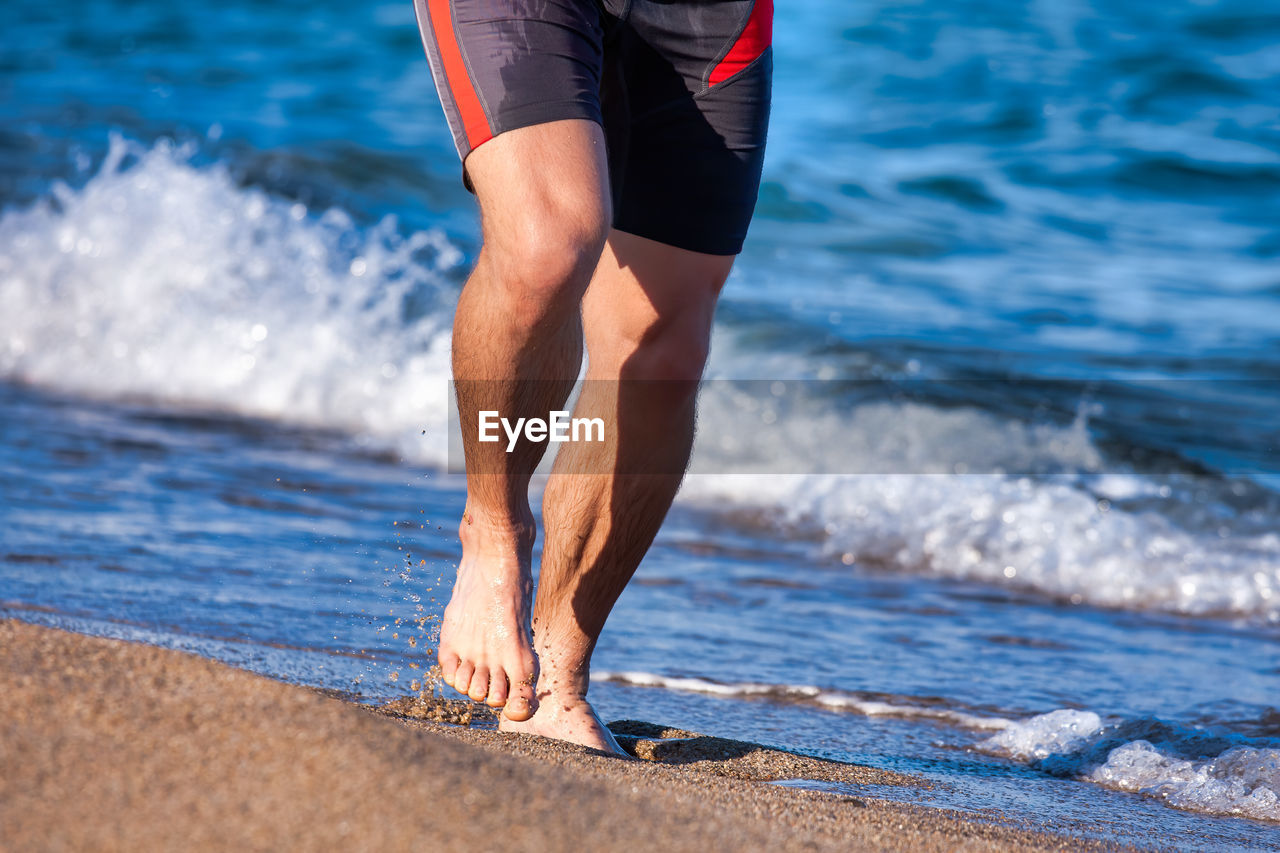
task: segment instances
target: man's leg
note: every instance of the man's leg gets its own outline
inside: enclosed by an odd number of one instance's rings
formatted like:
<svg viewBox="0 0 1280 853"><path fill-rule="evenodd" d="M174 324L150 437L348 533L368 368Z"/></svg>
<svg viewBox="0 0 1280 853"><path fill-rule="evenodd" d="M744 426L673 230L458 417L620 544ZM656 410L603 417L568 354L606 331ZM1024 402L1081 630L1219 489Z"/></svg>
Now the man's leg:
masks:
<svg viewBox="0 0 1280 853"><path fill-rule="evenodd" d="M534 640L541 667L537 691L539 710L528 722L501 721L502 730L530 732L616 752L618 747L586 701L591 654L609 613L652 542L670 506L687 465L693 439L696 390L707 356L714 306L734 257L700 254L614 230L584 299L582 310L588 356L588 380L573 417L602 417L609 426L604 443L572 442L562 445L543 497L544 543L534 618Z"/></svg>
<svg viewBox="0 0 1280 853"><path fill-rule="evenodd" d="M524 442L510 455L505 442L479 443L477 412L491 409L506 418L541 417L561 407L579 373L582 345L580 306L606 237L610 206L603 131L594 121L565 120L508 131L479 147L467 158L466 167L481 206L483 244L476 267L460 295L453 331L453 363L466 461L468 498L460 530L463 553L453 594L443 616L438 656L445 682L474 700L504 707L509 720L527 720L536 706L533 688L536 666L529 635L530 559L536 530L527 494L530 477L546 445Z"/></svg>

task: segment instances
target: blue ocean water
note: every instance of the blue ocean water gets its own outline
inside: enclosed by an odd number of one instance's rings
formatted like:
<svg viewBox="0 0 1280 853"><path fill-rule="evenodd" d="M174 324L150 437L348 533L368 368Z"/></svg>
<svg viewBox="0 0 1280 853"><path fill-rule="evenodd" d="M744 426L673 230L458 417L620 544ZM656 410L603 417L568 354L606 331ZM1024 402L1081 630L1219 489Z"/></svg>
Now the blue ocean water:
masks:
<svg viewBox="0 0 1280 853"><path fill-rule="evenodd" d="M606 717L640 717L924 774L944 784L937 803L1170 848L1274 848L1280 809L1280 581L1280 16L1249 3L810 2L778 7L774 117L757 220L717 317L712 376L804 381L811 398L777 426L755 401L708 393L692 476L649 559L620 603L597 652L595 698ZM443 471L449 317L479 237L408 5L231 1L216 8L89 0L72 15L34 3L11 9L0 76L0 609L23 619L194 650L282 678L357 692L370 702L416 690L455 563L462 485ZM896 392L865 395L868 380Z"/></svg>

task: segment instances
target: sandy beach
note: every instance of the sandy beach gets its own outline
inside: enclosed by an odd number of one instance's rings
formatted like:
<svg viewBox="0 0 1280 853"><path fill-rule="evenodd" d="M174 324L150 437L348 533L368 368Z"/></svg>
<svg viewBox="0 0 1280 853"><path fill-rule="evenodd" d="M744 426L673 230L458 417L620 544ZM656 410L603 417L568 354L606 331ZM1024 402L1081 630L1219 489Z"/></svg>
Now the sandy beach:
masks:
<svg viewBox="0 0 1280 853"><path fill-rule="evenodd" d="M717 738L698 739L651 724L614 725L644 760L618 760L555 742L394 716L183 653L5 621L0 623L0 726L0 825L6 850L270 849L463 849L550 850L692 849L1077 850L1097 847L1082 839L1047 835L947 811L766 784L769 780L807 778L857 785L914 785L915 779L869 768L822 761Z"/></svg>

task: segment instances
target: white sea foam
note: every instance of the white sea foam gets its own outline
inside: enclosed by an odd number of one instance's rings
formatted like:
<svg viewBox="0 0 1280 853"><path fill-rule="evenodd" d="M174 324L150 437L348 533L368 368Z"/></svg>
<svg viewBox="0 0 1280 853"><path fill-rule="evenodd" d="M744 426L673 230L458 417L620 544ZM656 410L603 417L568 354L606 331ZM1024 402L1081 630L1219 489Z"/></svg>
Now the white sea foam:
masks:
<svg viewBox="0 0 1280 853"><path fill-rule="evenodd" d="M634 686L651 687L734 698L767 698L797 704L803 704L867 716L882 716L936 720L952 725L975 730L998 730L1010 725L1010 721L945 707L888 701L836 690L825 690L809 685L780 685L756 683L722 683L694 677L673 677L644 672L617 672L602 671L593 673L593 680Z"/></svg>
<svg viewBox="0 0 1280 853"><path fill-rule="evenodd" d="M652 687L732 697L768 696L811 699L822 692L817 687L798 685L774 685L755 683L745 683L725 684L695 677L675 677L635 671L620 672L598 671L593 674L593 680L625 684L633 686Z"/></svg>
<svg viewBox="0 0 1280 853"><path fill-rule="evenodd" d="M1193 761L1167 756L1145 741L1136 741L1116 748L1109 753L1106 763L1092 769L1084 778L1107 787L1157 797L1175 807L1193 811L1244 816L1265 820L1280 821L1280 749L1234 748L1212 759Z"/></svg>
<svg viewBox="0 0 1280 853"><path fill-rule="evenodd" d="M933 720L968 729L979 730L1001 730L1009 725L1009 721L998 717L980 715L944 707L907 704L865 699L847 694L827 691L814 698L816 702L828 708L852 711L865 716L873 717L882 716Z"/></svg>
<svg viewBox="0 0 1280 853"><path fill-rule="evenodd" d="M775 412L761 395L739 395L714 387L699 411L699 436L692 475L682 485L681 500L703 507L753 509L752 520L783 530L799 527L821 532L823 554L832 559L988 582L1047 593L1075 603L1198 614L1234 614L1280 621L1280 537L1271 524L1236 533L1217 507L1158 476L1105 469L1102 455L1088 432L1085 409L1070 424L1030 424L965 407L943 409L914 403L867 403L848 411ZM720 329L712 375L803 379L820 378L821 368L773 353L757 354ZM1149 509L1128 512L1110 503L1138 497L1176 498L1188 492L1181 519ZM1028 472L1029 476L989 473L931 475L944 472Z"/></svg>
<svg viewBox="0 0 1280 853"><path fill-rule="evenodd" d="M1174 807L1203 813L1244 816L1280 822L1280 749L1242 745L1227 749L1216 757L1190 760L1170 755L1143 739L1125 740L1116 736L1124 729L1090 710L1062 709L1019 720L952 707L914 702L908 697L875 697L805 685L779 685L759 683L723 683L695 677L677 677L645 672L601 671L593 674L593 681L706 694L725 698L768 699L864 716L927 720L975 732L994 732L974 745L975 750L1102 786L1158 798ZM1192 739L1201 733L1189 732Z"/></svg>
<svg viewBox="0 0 1280 853"><path fill-rule="evenodd" d="M104 166L79 189L60 185L41 204L0 213L0 377L104 398L139 397L327 426L433 466L444 464L450 319L455 293L443 274L463 261L461 253L440 233L403 234L392 220L362 228L337 209L319 213L236 182L224 166L193 164L190 152L161 143L149 148L114 138ZM1153 510L1106 509L1097 499L1163 494L1153 478L1115 473L1053 475L1052 471L1096 471L1101 459L1083 416L1067 425L1023 423L974 409L944 409L913 403L869 403L841 413L817 403L776 425L785 432L746 429L769 415L757 400L710 394L702 410L695 470L808 472L690 476L680 501L721 511L751 511L780 534L797 525L820 532L820 557L1026 588L1077 602L1188 613L1224 613L1280 620L1280 534L1231 532L1219 520L1190 526ZM783 352L736 347L732 332L720 328L712 375L731 364L734 376L823 377L820 371ZM836 448L843 471L998 470L1041 472L1036 478L1003 475L823 474Z"/></svg>
<svg viewBox="0 0 1280 853"><path fill-rule="evenodd" d="M1060 709L1006 726L1004 730L981 743L983 750L1023 761L1040 760L1052 754L1069 751L1088 741L1103 727L1102 719L1094 712L1068 709Z"/></svg>
<svg viewBox="0 0 1280 853"><path fill-rule="evenodd" d="M28 209L6 212L0 220L0 376L42 386L108 397L141 397L316 424L381 438L421 458L444 461L444 444L421 440L423 429L440 434L447 414L448 309L429 311L406 323L403 304L408 297L447 305L440 270L461 262L461 254L436 232L402 236L391 219L362 230L338 209L318 214L255 189L239 187L223 165L192 166L191 151L162 143L148 149L114 137L104 165L80 190L56 185L51 197Z"/></svg>
<svg viewBox="0 0 1280 853"><path fill-rule="evenodd" d="M980 751L1035 765L1113 789L1156 797L1177 808L1205 813L1243 816L1280 822L1280 749L1242 745L1228 749L1213 757L1192 759L1180 758L1142 738L1114 744L1121 727L1108 725L1094 712L1062 709L1014 723L976 746Z"/></svg>
<svg viewBox="0 0 1280 853"><path fill-rule="evenodd" d="M1201 531L1187 528L1154 511L1132 512L1106 508L1077 478L1014 478L996 475L933 476L733 475L690 477L680 494L685 502L710 508L749 507L781 531L794 526L820 528L824 553L831 559L982 581L1039 591L1076 603L1199 614L1239 614L1280 621L1280 537L1273 533L1224 535L1220 529Z"/></svg>

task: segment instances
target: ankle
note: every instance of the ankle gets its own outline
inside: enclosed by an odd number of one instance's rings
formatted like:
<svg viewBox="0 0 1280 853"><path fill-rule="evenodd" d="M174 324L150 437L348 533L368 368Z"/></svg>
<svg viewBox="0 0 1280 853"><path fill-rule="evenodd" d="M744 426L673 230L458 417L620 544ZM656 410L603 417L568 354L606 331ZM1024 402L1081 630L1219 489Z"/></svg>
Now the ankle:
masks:
<svg viewBox="0 0 1280 853"><path fill-rule="evenodd" d="M474 546L484 549L492 547L515 550L523 554L530 552L536 538L536 526L530 511L525 518L514 517L508 513L493 513L476 508L469 502L463 512L458 531L464 546Z"/></svg>
<svg viewBox="0 0 1280 853"><path fill-rule="evenodd" d="M544 652L539 652L540 670L535 692L540 701L544 696L550 701L572 703L586 701L590 681L589 666L566 668L549 655L546 659L546 664L542 664Z"/></svg>

